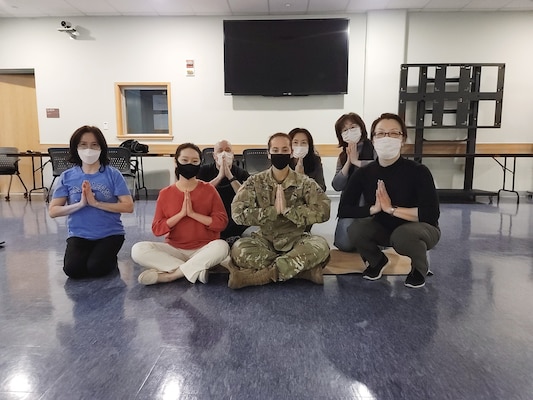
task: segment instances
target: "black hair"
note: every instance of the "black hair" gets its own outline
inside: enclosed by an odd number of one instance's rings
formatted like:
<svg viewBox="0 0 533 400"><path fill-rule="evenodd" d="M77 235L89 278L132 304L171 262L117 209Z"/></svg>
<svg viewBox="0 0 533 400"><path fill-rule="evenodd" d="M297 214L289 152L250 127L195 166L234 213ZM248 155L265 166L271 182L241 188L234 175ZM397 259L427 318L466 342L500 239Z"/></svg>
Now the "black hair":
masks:
<svg viewBox="0 0 533 400"><path fill-rule="evenodd" d="M202 159L202 152L198 146L192 143L188 142L186 143L180 144L177 148L175 154L175 158L176 162L180 155L182 150L189 148L193 149L194 150L198 153L200 160L201 163Z"/></svg>
<svg viewBox="0 0 533 400"><path fill-rule="evenodd" d="M108 151L108 147L104 136L100 129L94 126L84 125L76 130L72 135L70 139L69 152L70 156L68 161L81 167L82 163L80 156L79 158L78 150L78 146L81 140L82 136L86 133L92 133L95 137L100 147L101 152L99 160L101 166L105 166L109 164Z"/></svg>
<svg viewBox="0 0 533 400"><path fill-rule="evenodd" d="M314 143L311 133L307 129L303 128L294 128L289 132L289 136L291 140L291 144L294 137L297 133L302 133L306 135L309 147L308 154L303 158L304 172L309 173L315 170L317 157L315 152Z"/></svg>

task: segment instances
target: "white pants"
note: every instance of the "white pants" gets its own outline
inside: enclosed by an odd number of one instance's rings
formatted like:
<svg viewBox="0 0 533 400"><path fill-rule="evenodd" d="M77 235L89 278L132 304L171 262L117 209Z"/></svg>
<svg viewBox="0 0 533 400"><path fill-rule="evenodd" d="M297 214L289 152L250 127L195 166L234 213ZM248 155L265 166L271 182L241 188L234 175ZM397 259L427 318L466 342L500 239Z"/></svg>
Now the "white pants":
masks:
<svg viewBox="0 0 533 400"><path fill-rule="evenodd" d="M164 272L173 272L179 268L190 282L194 283L197 279L200 272L210 268L218 264L228 256L229 252L229 247L226 241L218 239L213 241L202 247L197 249L180 249L163 242L139 242L133 245L131 251L132 259L141 266L147 269L154 269Z"/></svg>

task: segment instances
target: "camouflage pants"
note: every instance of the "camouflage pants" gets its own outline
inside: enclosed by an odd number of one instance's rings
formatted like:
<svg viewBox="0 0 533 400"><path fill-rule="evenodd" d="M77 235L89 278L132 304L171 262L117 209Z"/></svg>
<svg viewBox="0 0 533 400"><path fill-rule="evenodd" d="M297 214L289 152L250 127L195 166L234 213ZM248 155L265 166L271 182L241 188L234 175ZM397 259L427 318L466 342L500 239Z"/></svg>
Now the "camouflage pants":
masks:
<svg viewBox="0 0 533 400"><path fill-rule="evenodd" d="M326 260L329 255L330 250L327 242L323 237L307 234L303 234L294 244L291 250L287 252L279 252L275 250L271 242L257 235L250 237L241 238L234 244L231 250L231 257L236 266L245 269L261 269L269 267L274 264L278 270L279 280L287 280L292 278L300 272L311 269Z"/></svg>

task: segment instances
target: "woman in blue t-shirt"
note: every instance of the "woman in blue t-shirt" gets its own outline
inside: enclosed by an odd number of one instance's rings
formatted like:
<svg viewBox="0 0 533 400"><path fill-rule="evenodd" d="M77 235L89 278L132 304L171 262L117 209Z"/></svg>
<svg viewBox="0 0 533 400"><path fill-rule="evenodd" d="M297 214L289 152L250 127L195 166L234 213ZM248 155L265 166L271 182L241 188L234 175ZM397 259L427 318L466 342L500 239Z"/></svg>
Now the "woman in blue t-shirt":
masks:
<svg viewBox="0 0 533 400"><path fill-rule="evenodd" d="M109 164L106 141L99 128L92 126L82 126L74 132L70 140L70 162L76 165L61 174L49 208L49 215L53 218L67 215L68 236L63 269L67 276L75 279L104 276L117 268L117 255L123 244L125 232L119 214L133 212L133 200L122 174Z"/></svg>

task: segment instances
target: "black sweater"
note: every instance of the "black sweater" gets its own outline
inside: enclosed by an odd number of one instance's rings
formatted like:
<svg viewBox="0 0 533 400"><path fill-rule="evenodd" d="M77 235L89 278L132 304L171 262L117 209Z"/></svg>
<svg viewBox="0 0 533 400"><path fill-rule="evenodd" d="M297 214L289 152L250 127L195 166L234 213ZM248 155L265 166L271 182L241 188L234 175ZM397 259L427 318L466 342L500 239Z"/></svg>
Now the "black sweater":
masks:
<svg viewBox="0 0 533 400"><path fill-rule="evenodd" d="M395 163L387 167L383 167L376 161L355 171L350 178L345 189L342 193L339 206L338 217L343 218L362 218L370 216L370 207L375 204L376 197L377 181L382 179L393 206L410 208L418 207L418 214L419 222L424 222L437 227L440 214L439 203L432 175L426 166L400 157ZM376 213L374 218L390 231L408 221L392 216L385 212ZM358 206L362 194L364 199L364 206Z"/></svg>
<svg viewBox="0 0 533 400"><path fill-rule="evenodd" d="M224 177L216 188L223 202L229 218L231 218L231 204L235 195L235 191L226 177ZM204 165L202 165L198 174L197 178L206 182L210 182L212 180L218 175L219 171L214 162ZM232 174L241 184L249 178L249 173L245 170L232 164L231 170Z"/></svg>

